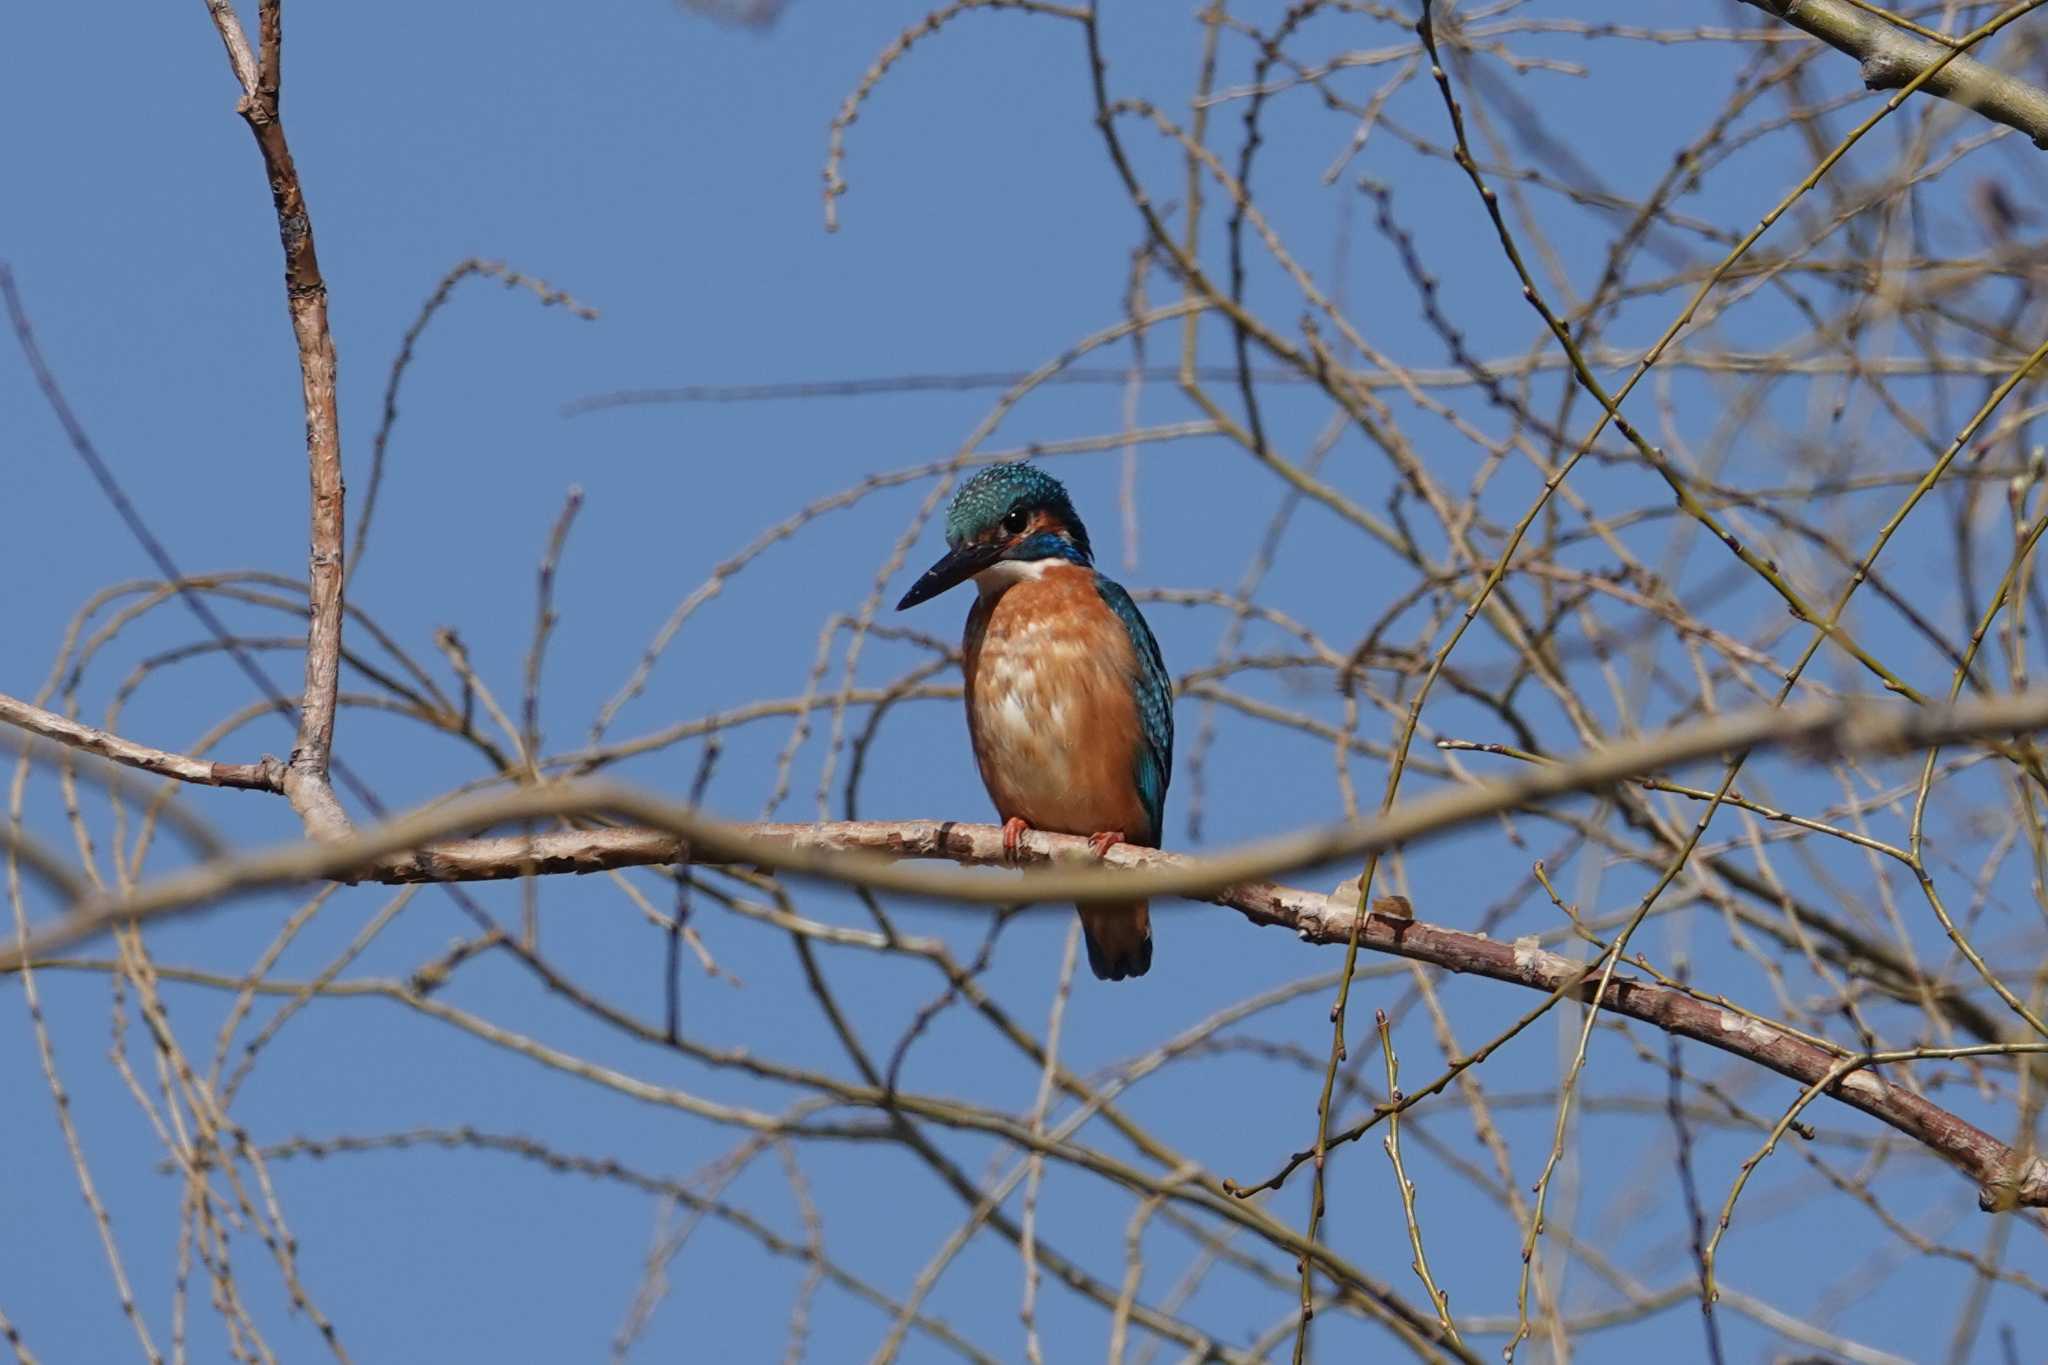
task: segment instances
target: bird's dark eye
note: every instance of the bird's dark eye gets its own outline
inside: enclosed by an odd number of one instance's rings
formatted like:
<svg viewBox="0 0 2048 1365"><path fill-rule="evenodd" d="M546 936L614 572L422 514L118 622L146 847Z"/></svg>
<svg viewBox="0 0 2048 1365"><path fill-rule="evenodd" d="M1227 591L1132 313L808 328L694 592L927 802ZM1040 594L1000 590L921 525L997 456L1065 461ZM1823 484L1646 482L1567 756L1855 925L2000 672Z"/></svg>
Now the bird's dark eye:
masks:
<svg viewBox="0 0 2048 1365"><path fill-rule="evenodd" d="M1029 513L1023 509L1018 509L1010 512L1002 521L1002 527L1005 532L1012 535L1021 534L1029 523L1030 519Z"/></svg>

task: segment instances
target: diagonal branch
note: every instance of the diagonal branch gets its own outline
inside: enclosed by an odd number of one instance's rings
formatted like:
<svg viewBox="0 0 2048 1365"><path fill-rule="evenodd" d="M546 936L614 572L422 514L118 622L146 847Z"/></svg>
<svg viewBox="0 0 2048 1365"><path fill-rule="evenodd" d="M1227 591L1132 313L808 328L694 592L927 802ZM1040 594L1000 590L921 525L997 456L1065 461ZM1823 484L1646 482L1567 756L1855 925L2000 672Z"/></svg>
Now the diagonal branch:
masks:
<svg viewBox="0 0 2048 1365"><path fill-rule="evenodd" d="M139 744L0 693L0 722L127 766L193 784L276 792L283 790L281 766L273 759L241 764L211 762Z"/></svg>
<svg viewBox="0 0 2048 1365"><path fill-rule="evenodd" d="M1909 32L1845 0L1743 0L1754 7L1861 61L1863 83L1871 90L1900 89L1950 53L1948 44ZM2048 93L1967 55L1952 56L1920 89L1959 104L1987 118L2025 133L2039 147L2048 148Z"/></svg>
<svg viewBox="0 0 2048 1365"><path fill-rule="evenodd" d="M1944 1158L1978 1186L1984 1208L2048 1207L2048 1163L2021 1154L1969 1122L1867 1069L1852 1069L1856 1057L1675 987L1617 974L1607 986L1601 1007L1760 1065L1809 1087L1829 1081L1824 1093L1889 1125ZM1586 1002L1600 961L1580 963L1540 948L1533 937L1507 943L1426 922L1372 916L1356 929L1359 948ZM996 826L935 821L857 822L734 826L757 855L773 849L934 859L991 867L1004 865L1003 832ZM1355 911L1349 899L1267 882L1247 882L1212 891L1202 898L1237 910L1253 923L1289 928L1305 943L1342 946L1352 941ZM559 863L543 871L679 861L685 843L675 835L651 829L587 831L580 851L553 842ZM424 849L411 856L422 866L447 858L443 874L518 875L533 865L527 838L468 840L447 854ZM1112 868L1196 870L1206 861L1119 844L1107 856ZM1022 854L1027 862L1056 862L1087 854L1085 838L1030 832L1023 837ZM26 956L39 960L117 918L102 911L83 923L75 916L35 939ZM1972 1056L2031 1050L2048 1045L2019 1043L1967 1049ZM330 861L364 839L345 846L308 844L308 856ZM23 953L0 949L0 974L19 968ZM392 866L389 880L405 880L408 869Z"/></svg>
<svg viewBox="0 0 2048 1365"><path fill-rule="evenodd" d="M1939 705L1904 705L1857 698L1727 713L1594 749L1500 779L1448 787L1363 819L1276 835L1200 860L1119 846L1103 859L1076 857L1056 836L1036 860L1069 864L1030 875L1023 887L996 884L973 874L918 874L895 867L895 859L943 856L924 834L913 845L838 841L832 830L951 829L950 823L786 825L732 823L620 783L558 782L447 802L363 831L218 861L160 879L123 897L79 904L56 930L72 943L110 924L196 910L237 895L319 879L400 883L471 881L682 861L745 864L896 893L988 905L1173 895L1212 900L1240 884L1385 851L1572 794L1591 792L1684 763L1759 750L1791 749L1808 758L1900 754L1973 740L2030 759L2032 743L2005 738L2048 728L2048 688ZM446 841L479 830L533 819L607 817L648 828L591 830Z"/></svg>
<svg viewBox="0 0 2048 1365"><path fill-rule="evenodd" d="M1234 908L1252 922L1291 928L1304 942L1357 946L1589 1003L1597 991L1601 1007L1744 1058L1882 1120L1943 1157L1978 1184L1984 1208L2048 1207L2048 1163L2020 1154L1958 1116L1874 1074L1867 1059L1671 986L1608 973L1603 987L1588 979L1607 959L1584 965L1541 949L1533 937L1507 943L1418 921L1359 915L1348 901L1269 882L1263 878L1398 846L1563 795L1594 790L1668 765L1738 750L1791 746L1813 754L1881 754L2048 728L2048 689L1936 707L1853 701L1732 713L1619 744L1507 779L1447 789L1363 821L1265 839L1232 853L1197 859L1119 844L1099 866L1053 868L1004 883L976 873L916 874L894 866L901 859L936 859L992 868L1006 862L999 828L943 821L733 824L614 783L560 783L447 804L363 831L217 861L161 879L120 898L84 902L21 948L0 949L2 973L118 925L199 910L252 891L311 880L462 881L672 863L757 866L891 891L986 904L1177 894ZM14 702L10 718L38 733L156 772L169 757L96 731L52 725L50 715ZM448 840L475 829L551 816L618 816L643 826ZM1048 864L1094 863L1083 838L1032 832L1023 839L1023 862ZM2041 1043L1994 1043L1939 1055L1994 1055L2048 1049Z"/></svg>

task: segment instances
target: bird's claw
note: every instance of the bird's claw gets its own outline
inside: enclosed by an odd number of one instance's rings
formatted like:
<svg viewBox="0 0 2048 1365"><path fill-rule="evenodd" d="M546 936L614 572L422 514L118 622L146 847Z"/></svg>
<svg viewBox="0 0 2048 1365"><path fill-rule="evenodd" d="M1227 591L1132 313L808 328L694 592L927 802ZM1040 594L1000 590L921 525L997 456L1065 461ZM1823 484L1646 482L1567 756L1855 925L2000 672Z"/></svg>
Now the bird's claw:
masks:
<svg viewBox="0 0 2048 1365"><path fill-rule="evenodd" d="M1013 817L1005 821L1002 827L1002 836L1003 856L1005 861L1014 863L1021 859L1021 837L1028 831L1029 825L1021 818Z"/></svg>
<svg viewBox="0 0 2048 1365"><path fill-rule="evenodd" d="M1091 850L1098 859L1106 858L1111 847L1117 844L1125 842L1125 833L1120 830L1098 832L1089 836L1088 843Z"/></svg>

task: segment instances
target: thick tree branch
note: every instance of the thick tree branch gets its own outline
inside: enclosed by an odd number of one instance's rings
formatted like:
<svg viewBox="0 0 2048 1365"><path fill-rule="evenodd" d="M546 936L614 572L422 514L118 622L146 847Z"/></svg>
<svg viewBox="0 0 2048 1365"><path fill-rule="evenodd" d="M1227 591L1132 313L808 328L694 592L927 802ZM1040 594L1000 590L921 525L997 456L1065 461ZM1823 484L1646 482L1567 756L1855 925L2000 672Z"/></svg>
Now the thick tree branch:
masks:
<svg viewBox="0 0 2048 1365"><path fill-rule="evenodd" d="M1935 40L1915 35L1843 0L1743 0L1749 4L1860 60L1864 85L1873 90L1900 89L1951 51ZM2048 148L2048 93L1968 56L1954 56L1920 88L1924 91L1957 103L1990 119L2027 134L2038 147Z"/></svg>
<svg viewBox="0 0 2048 1365"><path fill-rule="evenodd" d="M760 866L897 892L991 904L1173 893L1231 907L1255 922L1290 928L1305 942L1359 946L1541 991L1588 999L1590 967L1540 949L1533 937L1507 944L1422 922L1370 916L1359 926L1351 902L1263 880L1279 873L1391 848L1568 793L1593 790L1680 762L1758 748L1795 746L1817 754L1885 754L2048 727L2048 690L1939 707L1851 701L1725 715L1522 772L1509 779L1447 789L1369 820L1287 835L1202 859L1118 844L1097 866L1056 868L1004 883L976 873L920 874L899 868L898 859L941 859L983 867L1005 862L999 828L935 821L735 825L626 787L593 782L531 787L420 812L365 831L214 862L152 883L123 898L84 902L21 948L0 949L0 971L8 971L117 925L206 908L234 895L321 878L394 882L477 880L679 862ZM1602 999L1603 1007L1755 1062L1878 1118L1945 1157L1978 1184L1985 1208L2048 1207L2048 1164L2018 1153L1969 1123L1865 1069L1856 1057L1671 987L1616 976ZM163 772L174 758L15 703L1 719L132 765ZM504 823L576 815L622 817L644 826L449 840L451 836ZM1047 864L1095 863L1084 838L1033 832L1024 838L1022 862ZM2030 1044L1988 1045L1983 1052L2033 1050Z"/></svg>
<svg viewBox="0 0 2048 1365"><path fill-rule="evenodd" d="M350 824L333 791L329 774L337 702L343 607L344 487L340 456L335 352L328 320L326 287L317 257L313 229L297 171L280 118L281 0L260 0L260 61L252 65L247 37L229 0L209 0L209 11L223 39L236 77L246 91L236 107L254 136L265 165L281 237L287 302L301 369L311 500L309 571L309 616L304 689L297 740L282 785L311 838L334 838L347 834Z"/></svg>
<svg viewBox="0 0 2048 1365"><path fill-rule="evenodd" d="M596 781L550 784L447 803L324 843L294 845L201 866L142 887L126 897L74 907L69 942L108 924L197 909L231 896L318 879L399 882L490 880L546 872L583 872L684 860L749 864L902 894L987 904L1171 895L1213 900L1235 885L1388 850L1502 814L1695 761L1759 749L1790 748L1812 757L1896 754L1983 739L2010 753L2013 737L2048 727L2048 688L1948 704L1919 706L1854 699L1728 713L1584 752L1566 761L1525 767L1506 778L1442 789L1368 819L1283 834L1200 860L1120 847L1104 860L1073 858L1063 845L1046 845L1040 860L1069 864L1032 875L1024 888L1002 886L972 874L920 874L896 867L899 858L945 856L926 846L841 847L815 830L868 829L870 825L738 825L624 785ZM605 815L648 829L580 831L446 842L456 836L517 821Z"/></svg>
<svg viewBox="0 0 2048 1365"><path fill-rule="evenodd" d="M1830 1097L1879 1119L1947 1159L1978 1186L1984 1208L2048 1207L2048 1164L2017 1152L1960 1117L1867 1070L1854 1068L1826 1088ZM1602 1001L1603 1008L1738 1056L1810 1087L1843 1070L1854 1054L1816 1044L1751 1016L1653 982L1617 975ZM680 861L685 841L654 828L593 831L533 840L515 836L424 849L377 864L382 880L515 876L537 862L548 872ZM1594 967L1539 948L1533 937L1509 943L1420 921L1369 916L1357 933L1360 947L1539 991L1590 999ZM755 850L949 860L966 865L1002 866L1004 858L1000 827L939 821L732 825ZM1216 890L1203 898L1236 910L1255 923L1284 927L1309 944L1344 945L1350 940L1355 912L1348 900L1271 882L1246 882ZM1119 844L1106 860L1113 869L1198 870L1208 861ZM1023 838L1023 858L1028 863L1051 863L1088 855L1084 838L1031 832ZM34 941L30 960L56 951L116 917L100 911L84 924L74 917ZM306 845L307 856L330 861L349 847ZM0 973L18 968L21 954L0 949ZM536 844L550 849L544 858L531 851Z"/></svg>

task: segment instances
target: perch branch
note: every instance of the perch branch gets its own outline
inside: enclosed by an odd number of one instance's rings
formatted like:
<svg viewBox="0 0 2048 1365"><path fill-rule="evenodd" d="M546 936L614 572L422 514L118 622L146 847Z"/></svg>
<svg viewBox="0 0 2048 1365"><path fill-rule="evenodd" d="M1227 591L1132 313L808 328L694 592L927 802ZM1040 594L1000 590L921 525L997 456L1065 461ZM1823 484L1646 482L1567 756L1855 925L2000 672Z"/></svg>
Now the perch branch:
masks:
<svg viewBox="0 0 2048 1365"><path fill-rule="evenodd" d="M1176 894L1229 906L1257 923L1291 928L1305 942L1358 946L1541 991L1590 1000L1592 970L1523 939L1511 944L1411 920L1358 915L1348 902L1262 880L1284 872L1384 850L1568 793L1594 790L1671 764L1756 748L1792 746L1816 755L1884 753L2032 731L2048 726L2048 690L1939 706L1910 706L1857 700L1729 714L1616 745L1501 780L1448 789L1366 820L1281 836L1200 860L1122 844L1112 848L1100 866L1057 868L1002 882L977 873L918 874L896 866L901 859L940 859L990 867L1004 862L1000 829L945 821L734 825L620 785L563 783L451 803L356 833L225 859L161 879L120 898L84 901L22 948L0 949L0 971L8 971L116 925L200 909L232 896L320 878L396 882L476 880L649 864L747 865L817 876L876 889L988 904ZM1670 987L1614 974L1599 995L1602 1007L1754 1061L1878 1118L1943 1156L1977 1183L1985 1208L2048 1207L2048 1163L2021 1155L1973 1125L1867 1070L1840 1070L1847 1054ZM646 826L450 840L469 831L542 817L605 814ZM1023 840L1023 862L1050 864L1093 862L1085 839L1032 832ZM141 749L102 735L124 751Z"/></svg>
<svg viewBox="0 0 2048 1365"><path fill-rule="evenodd" d="M747 864L909 895L991 904L1173 895L1209 900L1239 884L1390 849L1561 796L1597 790L1678 764L1759 749L1793 749L1808 757L1894 754L1974 740L1995 740L2048 728L2048 688L1921 707L1854 698L1728 713L1613 744L1496 780L1449 787L1367 819L1286 833L1202 860L1126 848L1101 863L1067 856L1064 845L1046 844L1038 860L1073 864L1031 875L1023 886L995 883L975 874L920 874L896 867L896 859L943 856L922 833L903 845L838 847L826 832L874 825L737 825L623 785L600 782L558 783L450 802L333 840L275 848L173 874L121 898L79 904L52 932L72 942L110 924L199 909L223 898L318 879L391 882L464 881L681 861ZM651 828L587 830L449 841L452 837L513 822L599 814ZM885 828L944 830L952 824L926 822Z"/></svg>
<svg viewBox="0 0 2048 1365"><path fill-rule="evenodd" d="M2048 1163L2022 1155L1974 1125L1866 1069L1841 1073L1825 1094L1880 1120L1944 1157L1978 1186L1985 1208L2048 1207ZM1812 1087L1838 1071L1848 1055L1674 988L1617 974L1606 988L1602 1008L1724 1051ZM1357 931L1359 947L1539 991L1589 999L1594 967L1539 948L1532 937L1507 943L1418 920L1402 920L1373 915ZM679 861L683 840L655 829L594 831L555 838L474 839L382 865L389 880L408 880L408 873L501 877L519 875L540 860L543 871L594 870L599 867ZM1000 827L944 821L854 822L811 825L767 824L726 827L757 854L783 849L793 862L799 854L937 859L990 867L1005 863ZM1342 946L1351 940L1355 911L1349 899L1267 882L1241 882L1208 893L1202 898L1236 910L1254 923L1290 928L1303 942ZM1113 869L1199 873L1210 861L1118 844L1105 859ZM108 909L71 917L30 944L31 960L58 950L112 921L138 916ZM1088 855L1087 839L1031 831L1021 841L1026 863L1050 863ZM342 845L303 845L303 876L376 837L370 830ZM0 948L0 973L18 969L23 954ZM551 863L527 850L549 844Z"/></svg>

